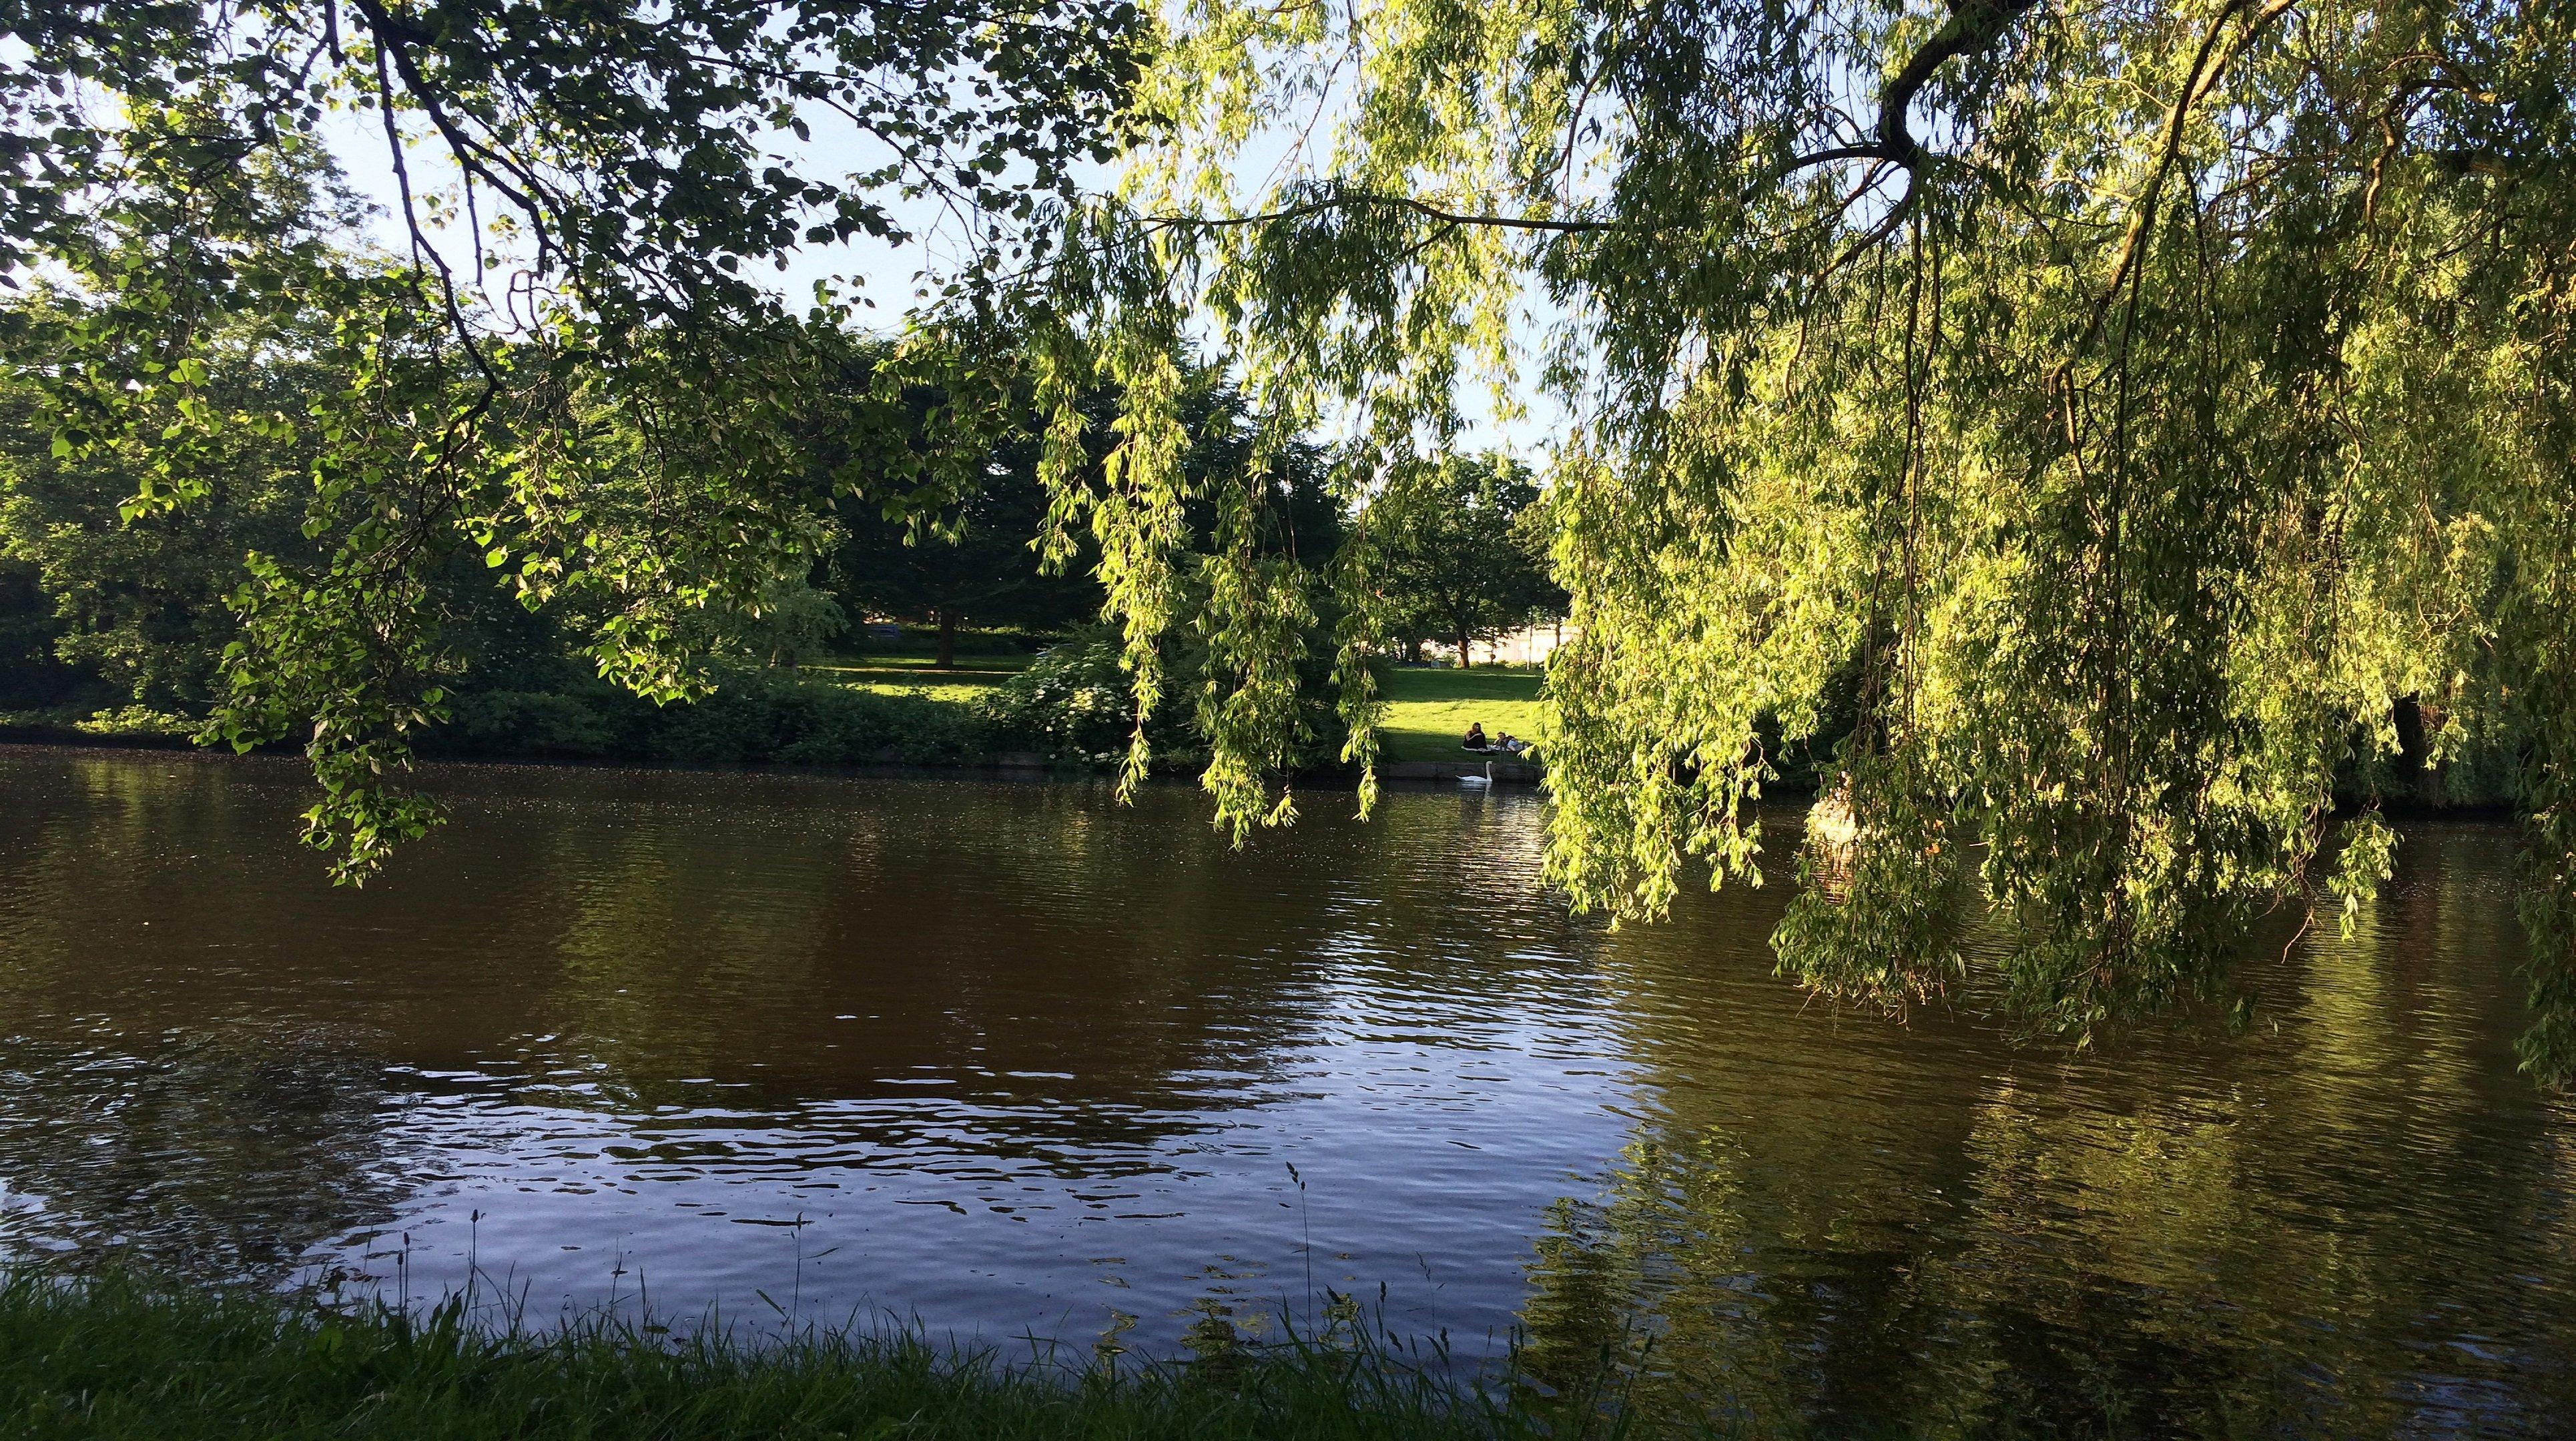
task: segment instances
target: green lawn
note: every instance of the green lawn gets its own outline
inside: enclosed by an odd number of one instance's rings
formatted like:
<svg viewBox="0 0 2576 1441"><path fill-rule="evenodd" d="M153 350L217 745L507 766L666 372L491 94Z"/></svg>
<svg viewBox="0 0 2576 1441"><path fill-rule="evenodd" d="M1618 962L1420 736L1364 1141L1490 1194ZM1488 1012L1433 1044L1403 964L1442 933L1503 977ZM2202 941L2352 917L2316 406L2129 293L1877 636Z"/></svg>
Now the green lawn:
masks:
<svg viewBox="0 0 2576 1441"><path fill-rule="evenodd" d="M1541 668L1494 665L1465 670L1397 667L1388 675L1386 723L1381 738L1383 758L1392 761L1453 761L1468 758L1459 744L1470 724L1481 721L1490 737L1506 732L1533 740L1538 732ZM805 671L855 689L880 693L919 692L943 701L969 703L1030 663L1030 655L959 655L954 671L936 671L927 656L867 655L807 663Z"/></svg>
<svg viewBox="0 0 2576 1441"><path fill-rule="evenodd" d="M1034 657L1023 654L960 654L952 671L936 670L929 655L861 655L807 663L803 669L819 677L830 679L854 689L879 693L921 692L940 700L968 703L991 689L1004 678L1027 667Z"/></svg>
<svg viewBox="0 0 2576 1441"><path fill-rule="evenodd" d="M1464 670L1397 667L1390 674L1387 686L1388 709L1381 740L1384 758L1393 761L1454 761L1469 758L1459 745L1471 723L1481 722L1490 738L1506 732L1534 740L1539 728L1541 668L1494 665Z"/></svg>

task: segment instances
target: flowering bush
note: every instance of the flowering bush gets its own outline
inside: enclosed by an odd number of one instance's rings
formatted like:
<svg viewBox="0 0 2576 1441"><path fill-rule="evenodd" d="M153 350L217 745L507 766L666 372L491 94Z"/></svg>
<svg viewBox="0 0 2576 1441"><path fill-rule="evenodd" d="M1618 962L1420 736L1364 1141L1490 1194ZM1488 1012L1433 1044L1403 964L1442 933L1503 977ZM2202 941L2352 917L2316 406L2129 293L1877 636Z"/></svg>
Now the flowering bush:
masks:
<svg viewBox="0 0 2576 1441"><path fill-rule="evenodd" d="M1007 743L1024 745L1054 761L1113 767L1124 757L1135 722L1134 701L1114 643L1093 635L1060 644L1041 654L1030 667L1000 685L979 702L985 717Z"/></svg>

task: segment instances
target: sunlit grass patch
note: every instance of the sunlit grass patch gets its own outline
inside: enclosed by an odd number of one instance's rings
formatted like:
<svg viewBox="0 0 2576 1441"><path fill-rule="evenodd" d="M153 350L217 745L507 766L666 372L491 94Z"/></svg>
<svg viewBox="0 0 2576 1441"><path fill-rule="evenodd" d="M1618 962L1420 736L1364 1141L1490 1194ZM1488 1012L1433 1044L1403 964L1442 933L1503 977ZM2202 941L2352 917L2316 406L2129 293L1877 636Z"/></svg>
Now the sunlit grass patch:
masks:
<svg viewBox="0 0 2576 1441"><path fill-rule="evenodd" d="M1459 744L1471 723L1481 722L1490 737L1508 733L1535 740L1539 725L1541 668L1495 665L1467 670L1397 667L1388 674L1386 723L1382 734L1383 756L1390 761L1437 761L1466 759ZM982 698L1010 676L1026 669L1034 657L1026 655L959 655L954 671L935 670L926 656L866 655L806 663L804 673L851 689L882 694L916 693L946 702L967 703Z"/></svg>
<svg viewBox="0 0 2576 1441"><path fill-rule="evenodd" d="M1026 669L1034 657L1023 654L960 654L953 669L938 670L929 656L897 655L864 655L806 663L804 671L852 689L882 694L921 693L943 701L972 702L1012 675Z"/></svg>
<svg viewBox="0 0 2576 1441"><path fill-rule="evenodd" d="M1397 667L1387 676L1387 719L1381 736L1384 758L1395 761L1449 761L1469 758L1459 745L1470 724L1481 722L1490 738L1506 732L1535 740L1540 716L1539 689L1543 673L1540 667L1495 665L1464 670Z"/></svg>

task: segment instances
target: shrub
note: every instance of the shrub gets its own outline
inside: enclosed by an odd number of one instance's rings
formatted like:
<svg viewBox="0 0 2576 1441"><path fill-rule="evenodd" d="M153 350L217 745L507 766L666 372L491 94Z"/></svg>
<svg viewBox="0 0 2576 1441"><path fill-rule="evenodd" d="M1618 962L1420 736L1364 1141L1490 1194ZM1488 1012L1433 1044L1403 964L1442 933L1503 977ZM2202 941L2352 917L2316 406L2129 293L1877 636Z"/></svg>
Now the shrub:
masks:
<svg viewBox="0 0 2576 1441"><path fill-rule="evenodd" d="M1120 667L1116 643L1098 634L1086 634L1051 648L978 702L977 708L1004 744L1035 751L1054 761L1083 765L1114 766L1124 757L1134 725L1135 708L1127 676ZM1153 736L1159 754L1171 739L1158 724Z"/></svg>
<svg viewBox="0 0 2576 1441"><path fill-rule="evenodd" d="M721 677L716 690L704 699L658 712L647 743L652 758L695 763L772 762L817 765L881 762L934 763L973 760L995 748L994 728L974 709L922 696L863 692L782 672L747 670Z"/></svg>
<svg viewBox="0 0 2576 1441"><path fill-rule="evenodd" d="M631 752L640 706L632 698L600 686L596 692L497 690L461 693L452 704L449 728L426 741L423 749L456 750L472 753L578 758L605 758Z"/></svg>

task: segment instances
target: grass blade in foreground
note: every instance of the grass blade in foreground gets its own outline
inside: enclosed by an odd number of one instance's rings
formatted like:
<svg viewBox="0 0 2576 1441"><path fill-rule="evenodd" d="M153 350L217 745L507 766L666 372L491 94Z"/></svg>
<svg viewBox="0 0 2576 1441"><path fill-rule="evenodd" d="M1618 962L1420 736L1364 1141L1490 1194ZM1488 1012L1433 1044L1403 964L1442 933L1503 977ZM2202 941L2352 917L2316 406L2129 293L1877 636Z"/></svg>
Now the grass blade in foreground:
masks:
<svg viewBox="0 0 2576 1441"><path fill-rule="evenodd" d="M1420 1371L1380 1351L1303 1344L1221 1354L1189 1366L1086 1371L1009 1366L990 1354L946 1352L915 1337L812 1333L793 1341L655 1337L622 1320L593 1319L553 1333L477 1329L455 1303L411 1318L390 1310L328 1311L299 1296L164 1287L114 1276L68 1284L23 1270L0 1281L0 1434L36 1438L596 1438L1136 1438L1336 1438L1565 1437L1620 1434L1627 1429L1587 1406L1556 1417Z"/></svg>

